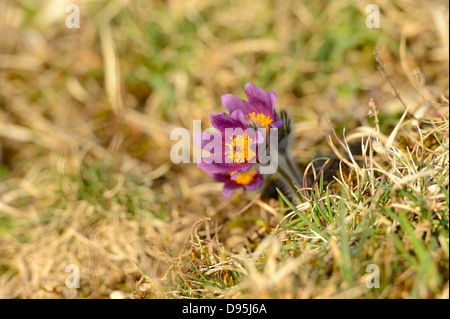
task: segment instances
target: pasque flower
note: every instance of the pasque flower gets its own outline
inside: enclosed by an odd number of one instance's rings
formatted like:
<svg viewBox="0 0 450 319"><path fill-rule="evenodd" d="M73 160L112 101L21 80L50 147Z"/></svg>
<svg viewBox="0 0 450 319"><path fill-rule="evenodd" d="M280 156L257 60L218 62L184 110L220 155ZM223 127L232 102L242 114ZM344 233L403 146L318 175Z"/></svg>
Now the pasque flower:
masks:
<svg viewBox="0 0 450 319"><path fill-rule="evenodd" d="M234 190L243 187L245 190L252 191L256 190L261 187L264 180L257 170L255 166L251 166L247 171L240 172L236 172L217 174L209 174L217 181L225 183L222 190L222 193L225 198L229 198Z"/></svg>
<svg viewBox="0 0 450 319"><path fill-rule="evenodd" d="M232 94L225 94L222 98L222 103L231 115L234 111L239 110L243 112L246 123L250 126L258 128L263 127L267 129L272 128L278 128L283 124L283 120L277 120L277 116L275 110L275 105L277 101L277 97L276 93L272 91L266 92L262 89L252 83L246 83L244 91L247 96L248 101L242 99Z"/></svg>
<svg viewBox="0 0 450 319"><path fill-rule="evenodd" d="M246 83L245 91L248 101L243 100L231 94L227 94L222 97L222 103L230 114L223 113L211 114L211 123L218 133L202 133L196 136L196 143L204 150L210 152L211 156L202 158L197 165L215 179L224 183L223 196L228 198L234 190L242 187L250 191L258 189L262 184L264 180L258 170L258 155L256 149L258 144L265 145L266 141L263 135L257 129L264 128L268 131L272 128L279 128L284 121L276 119L275 105L278 98L274 91L266 92L252 83Z"/></svg>

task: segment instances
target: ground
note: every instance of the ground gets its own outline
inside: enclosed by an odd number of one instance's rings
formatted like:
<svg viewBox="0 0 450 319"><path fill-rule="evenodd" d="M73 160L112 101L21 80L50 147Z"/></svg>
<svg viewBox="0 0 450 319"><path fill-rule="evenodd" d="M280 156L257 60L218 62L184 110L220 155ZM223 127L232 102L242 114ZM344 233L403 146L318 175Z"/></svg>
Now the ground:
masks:
<svg viewBox="0 0 450 319"><path fill-rule="evenodd" d="M8 0L0 2L0 255L0 298L449 298L449 133L448 96L449 82L448 1L373 1L380 9L379 28L367 28L366 1L222 1L204 0L188 1L82 0L65 1ZM244 98L244 84L250 82L278 94L277 109L289 112L293 125L293 154L305 177L300 205L273 178L258 192L236 191L230 199L222 198L221 186L193 163L174 164L170 158L172 129L180 127L192 130L193 120L202 120L202 129L210 128L209 113L225 112L220 97L228 92ZM79 28L68 28L67 19L74 11L65 12L68 4L76 4L81 16ZM79 270L79 288L70 288L71 281Z"/></svg>

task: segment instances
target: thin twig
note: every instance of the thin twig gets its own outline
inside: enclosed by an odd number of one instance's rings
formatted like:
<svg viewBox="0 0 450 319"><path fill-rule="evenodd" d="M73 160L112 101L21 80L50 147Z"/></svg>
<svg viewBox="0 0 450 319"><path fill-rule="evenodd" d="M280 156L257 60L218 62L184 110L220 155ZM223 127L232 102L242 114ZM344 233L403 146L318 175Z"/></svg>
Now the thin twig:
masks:
<svg viewBox="0 0 450 319"><path fill-rule="evenodd" d="M394 91L396 98L400 101L406 111L408 108L406 104L401 97L399 92L398 90L387 73L384 66L382 59L379 53L378 47L376 46L374 50L374 52L375 58L378 64L378 68L386 79ZM417 120L417 118L412 114L408 111L407 113L414 119Z"/></svg>

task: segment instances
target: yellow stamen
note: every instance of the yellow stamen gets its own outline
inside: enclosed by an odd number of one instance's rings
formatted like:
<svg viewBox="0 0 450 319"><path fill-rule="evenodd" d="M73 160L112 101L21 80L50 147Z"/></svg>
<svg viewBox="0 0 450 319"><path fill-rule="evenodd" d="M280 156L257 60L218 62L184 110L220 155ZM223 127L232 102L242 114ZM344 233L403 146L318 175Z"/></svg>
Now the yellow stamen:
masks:
<svg viewBox="0 0 450 319"><path fill-rule="evenodd" d="M255 177L257 174L257 170L253 169L252 171L238 173L236 174L238 174L235 180L234 181L239 184L243 185L247 185L254 181ZM229 174L232 176L237 172L233 172Z"/></svg>
<svg viewBox="0 0 450 319"><path fill-rule="evenodd" d="M232 159L234 163L243 163L247 162L251 159L256 155L254 151L250 148L250 146L253 140L246 135L242 135L235 137L230 137L231 142L225 144L229 149L225 153L226 156L227 154L227 158Z"/></svg>
<svg viewBox="0 0 450 319"><path fill-rule="evenodd" d="M264 114L252 112L252 113L249 114L250 119L255 122L259 124L267 129L269 128L269 123L270 125L273 121L273 119L269 116L264 115Z"/></svg>

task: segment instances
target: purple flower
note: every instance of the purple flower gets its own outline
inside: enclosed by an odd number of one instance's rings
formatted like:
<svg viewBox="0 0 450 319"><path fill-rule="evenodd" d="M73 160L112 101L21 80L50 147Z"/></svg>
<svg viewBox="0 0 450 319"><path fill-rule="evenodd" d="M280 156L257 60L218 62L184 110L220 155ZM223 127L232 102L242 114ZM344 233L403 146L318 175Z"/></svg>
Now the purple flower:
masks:
<svg viewBox="0 0 450 319"><path fill-rule="evenodd" d="M234 190L242 187L246 190L251 191L257 190L262 184L264 180L255 167L250 167L247 171L241 172L234 172L222 174L210 174L215 180L224 183L222 193L225 198L229 198Z"/></svg>
<svg viewBox="0 0 450 319"><path fill-rule="evenodd" d="M270 128L279 128L282 124L282 120L277 120L277 116L275 110L275 105L277 101L277 97L276 93L272 91L266 92L262 89L252 83L246 83L244 92L247 96L248 102L232 94L225 94L222 98L222 103L231 115L234 111L239 110L244 113L245 122L251 126Z"/></svg>
<svg viewBox="0 0 450 319"><path fill-rule="evenodd" d="M225 113L211 114L211 124L220 132L216 133L202 133L195 137L195 141L202 149L211 153L211 157L203 157L197 166L209 174L219 174L245 171L257 161L257 155L256 144L265 142L262 134L258 131L248 127L244 119L244 115L241 111L237 110L230 115Z"/></svg>
<svg viewBox="0 0 450 319"><path fill-rule="evenodd" d="M278 96L272 91L266 92L252 83L246 83L245 91L248 101L243 100L231 94L227 94L222 97L222 103L230 114L223 113L211 114L211 124L217 129L219 133L201 133L195 137L195 142L205 151L210 153L211 157L203 157L197 166L203 170L216 180L224 183L223 196L227 199L235 189L242 187L250 191L258 189L264 181L258 170L256 145L267 143L258 128L264 128L268 131L272 128L280 128L283 122L276 117L275 106Z"/></svg>

